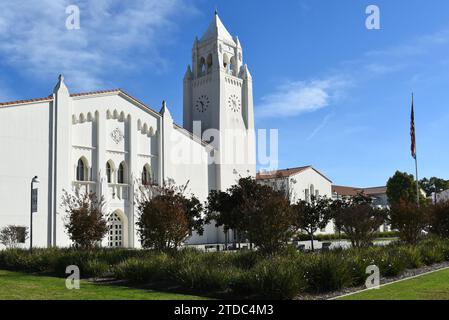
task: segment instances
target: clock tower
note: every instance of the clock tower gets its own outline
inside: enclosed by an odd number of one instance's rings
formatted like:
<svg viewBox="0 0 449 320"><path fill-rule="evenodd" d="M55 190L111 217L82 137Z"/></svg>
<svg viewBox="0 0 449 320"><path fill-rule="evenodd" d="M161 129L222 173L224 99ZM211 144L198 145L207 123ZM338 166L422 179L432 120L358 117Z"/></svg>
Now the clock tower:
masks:
<svg viewBox="0 0 449 320"><path fill-rule="evenodd" d="M214 17L206 32L201 39L196 38L192 50L192 67L188 66L184 79L184 111L183 124L184 128L197 135L201 135L202 140L214 145L213 166L215 166L216 186L210 186L211 189L224 190L237 182L240 177L255 176L256 172L255 153L255 143L252 78L246 64L243 64L243 51L238 37L232 37L221 21L216 11Z"/></svg>

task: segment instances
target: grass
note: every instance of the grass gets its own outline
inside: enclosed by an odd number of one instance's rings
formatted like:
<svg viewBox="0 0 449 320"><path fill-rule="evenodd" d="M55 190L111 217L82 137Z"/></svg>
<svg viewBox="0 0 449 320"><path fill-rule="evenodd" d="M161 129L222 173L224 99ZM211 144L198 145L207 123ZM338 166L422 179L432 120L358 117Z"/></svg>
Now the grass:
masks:
<svg viewBox="0 0 449 320"><path fill-rule="evenodd" d="M377 290L375 289L344 297L339 300L449 300L449 269L444 270L425 275L384 286Z"/></svg>
<svg viewBox="0 0 449 320"><path fill-rule="evenodd" d="M190 300L205 299L200 297L196 296L178 294L136 289L126 287L95 284L81 279L79 290L68 290L65 285L65 279L52 277L31 275L23 273L0 270L0 300Z"/></svg>

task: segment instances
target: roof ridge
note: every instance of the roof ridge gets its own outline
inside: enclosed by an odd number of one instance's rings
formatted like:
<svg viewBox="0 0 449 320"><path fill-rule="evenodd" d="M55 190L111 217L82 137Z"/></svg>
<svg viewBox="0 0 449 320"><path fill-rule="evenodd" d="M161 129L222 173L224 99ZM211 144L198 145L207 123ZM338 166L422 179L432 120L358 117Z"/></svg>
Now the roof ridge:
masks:
<svg viewBox="0 0 449 320"><path fill-rule="evenodd" d="M74 97L83 96L99 94L106 93L119 92L123 92L122 89L118 88L114 89L101 90L86 92L82 92L70 94L70 97Z"/></svg>
<svg viewBox="0 0 449 320"><path fill-rule="evenodd" d="M45 97L35 98L25 99L10 101L0 102L0 106L6 106L18 104L22 104L32 102L37 102L42 101L53 100L53 94L51 94ZM92 95L105 93L120 92L126 93L121 90L123 89L118 88L114 89L100 90L94 91L82 92L70 94L70 97L75 97Z"/></svg>

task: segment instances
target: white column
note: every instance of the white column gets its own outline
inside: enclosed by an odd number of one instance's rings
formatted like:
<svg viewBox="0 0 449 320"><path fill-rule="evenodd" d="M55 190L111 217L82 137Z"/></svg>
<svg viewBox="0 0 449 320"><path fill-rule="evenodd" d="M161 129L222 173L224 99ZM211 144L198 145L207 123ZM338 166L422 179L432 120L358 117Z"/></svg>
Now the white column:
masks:
<svg viewBox="0 0 449 320"><path fill-rule="evenodd" d="M96 132L97 136L96 147L96 162L97 172L94 174L97 179L97 196L99 197L104 196L105 200L107 200L108 196L107 192L108 188L106 176L106 139L106 114L101 110L96 112Z"/></svg>
<svg viewBox="0 0 449 320"><path fill-rule="evenodd" d="M129 143L128 157L129 171L129 189L128 196L129 194L128 205L128 247L135 247L135 208L134 204L135 188L135 184L138 183L136 179L139 179L140 168L138 168L137 159L138 155L137 140L137 123L135 119L129 114L127 119L128 125L128 135Z"/></svg>

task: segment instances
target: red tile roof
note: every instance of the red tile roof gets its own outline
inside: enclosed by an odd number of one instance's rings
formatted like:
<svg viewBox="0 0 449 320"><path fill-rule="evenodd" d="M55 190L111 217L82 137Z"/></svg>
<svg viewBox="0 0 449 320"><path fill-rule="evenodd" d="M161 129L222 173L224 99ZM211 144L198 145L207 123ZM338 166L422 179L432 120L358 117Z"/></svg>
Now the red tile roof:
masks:
<svg viewBox="0 0 449 320"><path fill-rule="evenodd" d="M387 187L385 186L381 187L377 187L365 188L363 189L365 193L365 194L370 195L382 194L386 194L387 190Z"/></svg>
<svg viewBox="0 0 449 320"><path fill-rule="evenodd" d="M70 94L70 97L79 97L95 95L109 93L121 93L126 96L149 109L154 111L152 108L141 102L120 89L111 89L107 90L101 90L89 92L85 92ZM49 95L48 97L30 99L24 100L20 100L5 102L0 102L0 106L5 106L20 105L30 103L48 101L52 101L53 99L53 95Z"/></svg>
<svg viewBox="0 0 449 320"><path fill-rule="evenodd" d="M303 166L301 167L290 168L278 170L266 172L258 172L256 176L257 181L258 180L263 180L279 178L285 178L304 171L308 169L312 169L313 170L329 181L333 182L323 174L311 166Z"/></svg>
<svg viewBox="0 0 449 320"><path fill-rule="evenodd" d="M22 104L32 103L37 102L50 101L54 100L52 96L47 96L49 97L38 98L23 100L19 100L7 102L0 102L0 106L6 106Z"/></svg>
<svg viewBox="0 0 449 320"><path fill-rule="evenodd" d="M279 170L263 172L258 172L256 178L260 180L270 179L283 177L287 177L303 171L309 168L311 168L311 166L303 166L305 167L300 167L283 169Z"/></svg>
<svg viewBox="0 0 449 320"><path fill-rule="evenodd" d="M361 188L357 188L345 186L342 186L332 185L332 194L336 193L336 194L344 196L354 196L361 192L362 190Z"/></svg>
<svg viewBox="0 0 449 320"><path fill-rule="evenodd" d="M387 188L385 187L381 187L359 188L346 186L342 186L334 185L332 187L332 193L337 193L338 195L345 196L354 196L362 192L367 195L371 195L382 194L386 193Z"/></svg>
<svg viewBox="0 0 449 320"><path fill-rule="evenodd" d="M71 97L87 96L92 95L108 93L112 93L117 92L117 93L121 92L125 93L120 89L118 88L116 89L102 90L90 92L80 93L70 94Z"/></svg>

